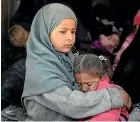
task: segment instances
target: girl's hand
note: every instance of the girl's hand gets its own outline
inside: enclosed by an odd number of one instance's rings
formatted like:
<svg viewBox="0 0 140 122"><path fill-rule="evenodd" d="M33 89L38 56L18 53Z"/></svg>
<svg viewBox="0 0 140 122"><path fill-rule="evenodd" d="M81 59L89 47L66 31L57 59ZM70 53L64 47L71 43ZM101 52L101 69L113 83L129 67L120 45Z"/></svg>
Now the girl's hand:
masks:
<svg viewBox="0 0 140 122"><path fill-rule="evenodd" d="M132 104L130 96L122 89L120 89L120 93L123 101L124 108L122 109L126 109L125 108L129 110L130 109Z"/></svg>

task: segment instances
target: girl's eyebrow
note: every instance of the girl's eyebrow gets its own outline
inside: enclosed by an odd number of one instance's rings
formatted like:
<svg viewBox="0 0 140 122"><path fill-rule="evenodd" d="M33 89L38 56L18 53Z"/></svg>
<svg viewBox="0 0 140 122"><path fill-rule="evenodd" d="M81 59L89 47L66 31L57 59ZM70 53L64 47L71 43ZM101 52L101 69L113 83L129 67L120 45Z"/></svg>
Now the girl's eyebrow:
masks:
<svg viewBox="0 0 140 122"><path fill-rule="evenodd" d="M82 82L85 84L94 83L92 82L96 82L98 81L89 80L88 82L86 81Z"/></svg>
<svg viewBox="0 0 140 122"><path fill-rule="evenodd" d="M70 28L64 27L62 27L60 28L59 29L71 30ZM76 30L76 28L71 29L74 30Z"/></svg>

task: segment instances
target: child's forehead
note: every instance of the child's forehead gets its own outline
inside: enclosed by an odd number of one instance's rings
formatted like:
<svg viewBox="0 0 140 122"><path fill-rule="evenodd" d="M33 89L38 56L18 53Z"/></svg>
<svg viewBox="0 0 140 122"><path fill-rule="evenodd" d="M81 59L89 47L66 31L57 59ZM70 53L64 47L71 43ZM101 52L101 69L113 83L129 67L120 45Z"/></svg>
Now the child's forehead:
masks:
<svg viewBox="0 0 140 122"><path fill-rule="evenodd" d="M88 78L91 78L99 76L97 75L99 74L95 71L96 72L83 72L77 73L74 75L82 78L86 78L84 79Z"/></svg>
<svg viewBox="0 0 140 122"><path fill-rule="evenodd" d="M118 34L115 33L110 35L113 36L115 38L120 38Z"/></svg>
<svg viewBox="0 0 140 122"><path fill-rule="evenodd" d="M110 36L115 40L119 42L120 40L120 38L118 34L111 34Z"/></svg>
<svg viewBox="0 0 140 122"><path fill-rule="evenodd" d="M99 67L98 69L97 66L94 68L92 68L88 70L84 70L79 72L78 75L79 73L82 77L82 75L85 76L83 75L87 76L85 75L96 76L100 71Z"/></svg>

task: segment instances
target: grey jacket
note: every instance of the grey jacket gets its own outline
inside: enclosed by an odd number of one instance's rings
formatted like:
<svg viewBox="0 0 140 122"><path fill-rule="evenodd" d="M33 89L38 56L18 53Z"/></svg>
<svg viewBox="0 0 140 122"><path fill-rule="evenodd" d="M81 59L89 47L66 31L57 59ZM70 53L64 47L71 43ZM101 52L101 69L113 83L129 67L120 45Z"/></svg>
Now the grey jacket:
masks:
<svg viewBox="0 0 140 122"><path fill-rule="evenodd" d="M107 88L96 91L84 93L76 90L73 91L66 86L64 86L62 87L57 89L49 93L48 93L41 95L29 97L25 97L24 102L25 107L29 116L29 120L42 121L67 121L83 118L96 115L103 112L110 110L112 108L118 108L123 106L119 91L115 88Z"/></svg>

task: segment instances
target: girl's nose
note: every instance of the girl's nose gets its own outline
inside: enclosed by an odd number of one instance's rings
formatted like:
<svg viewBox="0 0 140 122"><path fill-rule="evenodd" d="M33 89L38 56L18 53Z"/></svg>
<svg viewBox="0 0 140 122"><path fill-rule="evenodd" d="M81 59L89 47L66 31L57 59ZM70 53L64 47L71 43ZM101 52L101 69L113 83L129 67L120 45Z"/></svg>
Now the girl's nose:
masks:
<svg viewBox="0 0 140 122"><path fill-rule="evenodd" d="M86 86L82 85L81 90L85 92L89 91L88 90Z"/></svg>
<svg viewBox="0 0 140 122"><path fill-rule="evenodd" d="M67 35L67 39L68 41L72 41L73 37L72 33L70 31Z"/></svg>

